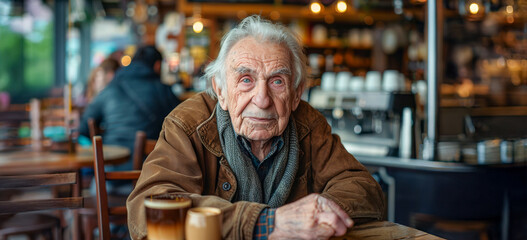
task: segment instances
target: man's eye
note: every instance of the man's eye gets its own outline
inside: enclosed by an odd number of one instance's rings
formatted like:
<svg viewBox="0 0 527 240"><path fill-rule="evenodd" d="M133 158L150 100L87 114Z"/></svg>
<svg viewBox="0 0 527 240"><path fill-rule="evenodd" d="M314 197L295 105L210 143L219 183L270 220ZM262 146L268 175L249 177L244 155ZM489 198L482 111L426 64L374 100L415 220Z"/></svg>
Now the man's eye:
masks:
<svg viewBox="0 0 527 240"><path fill-rule="evenodd" d="M249 83L252 81L248 78L243 78L242 81L244 83Z"/></svg>
<svg viewBox="0 0 527 240"><path fill-rule="evenodd" d="M282 84L283 81L279 79L275 80L274 79L273 84L279 85Z"/></svg>

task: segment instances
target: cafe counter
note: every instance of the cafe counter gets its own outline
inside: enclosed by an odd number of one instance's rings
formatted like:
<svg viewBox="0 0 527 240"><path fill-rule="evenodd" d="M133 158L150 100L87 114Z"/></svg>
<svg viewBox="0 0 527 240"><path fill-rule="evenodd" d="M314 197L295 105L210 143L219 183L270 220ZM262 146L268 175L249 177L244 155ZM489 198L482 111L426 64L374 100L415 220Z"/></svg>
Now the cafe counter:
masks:
<svg viewBox="0 0 527 240"><path fill-rule="evenodd" d="M525 239L527 235L527 169L527 163L473 165L456 162L450 162L430 161L418 159L405 159L393 157L376 157L355 155L357 159L371 171L373 175L380 183L387 196L388 210L388 220L405 225L416 227L416 217L424 215L439 219L462 220L485 223L491 236L503 239ZM442 235L432 229L421 229L432 234Z"/></svg>

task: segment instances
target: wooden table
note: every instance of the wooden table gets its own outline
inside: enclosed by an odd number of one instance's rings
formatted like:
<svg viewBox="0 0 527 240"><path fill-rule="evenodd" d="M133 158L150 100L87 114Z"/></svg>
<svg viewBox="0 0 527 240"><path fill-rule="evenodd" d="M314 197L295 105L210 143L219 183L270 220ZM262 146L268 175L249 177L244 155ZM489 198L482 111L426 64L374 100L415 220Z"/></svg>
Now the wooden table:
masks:
<svg viewBox="0 0 527 240"><path fill-rule="evenodd" d="M21 173L27 174L28 172L35 173L41 172L78 170L84 167L89 167L93 168L93 151L92 147L82 148L84 147L77 146L77 151L74 153L65 153L46 151L38 151L28 148L22 148L9 151L0 152L0 175L15 175ZM130 152L128 148L119 146L105 145L103 149L105 161L109 164L117 164L122 163L128 160L130 156Z"/></svg>
<svg viewBox="0 0 527 240"><path fill-rule="evenodd" d="M419 230L395 223L384 221L378 221L359 225L352 227L344 236L331 238L335 240L386 240L399 239L416 239L418 240L423 239L430 240L439 239L443 239Z"/></svg>
<svg viewBox="0 0 527 240"><path fill-rule="evenodd" d="M377 222L372 222L355 226L349 229L347 233L343 236L339 237L335 237L329 238L332 240L401 240L405 239L420 240L444 240L444 239L427 233L419 230L395 223L390 222L386 221L375 221ZM148 238L144 236L143 240L148 240Z"/></svg>
<svg viewBox="0 0 527 240"><path fill-rule="evenodd" d="M80 184L80 169L86 167L93 168L94 164L93 147L84 147L77 146L75 153L65 153L40 150L40 151L29 148L21 148L8 151L0 152L0 175L12 175L33 173L54 172L76 171L78 179L73 190L73 196L81 196L82 184ZM103 148L105 163L110 164L118 164L127 161L130 157L130 152L128 148L119 146L104 145ZM73 210L73 226L72 231L73 235L73 239L79 239L79 229L81 228L79 218L78 211Z"/></svg>

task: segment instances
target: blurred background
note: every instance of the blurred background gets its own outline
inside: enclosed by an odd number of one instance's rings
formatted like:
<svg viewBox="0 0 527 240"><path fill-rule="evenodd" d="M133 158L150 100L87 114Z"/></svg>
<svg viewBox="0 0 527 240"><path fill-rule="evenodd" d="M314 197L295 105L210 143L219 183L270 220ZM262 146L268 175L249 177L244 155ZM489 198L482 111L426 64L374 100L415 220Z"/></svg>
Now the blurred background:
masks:
<svg viewBox="0 0 527 240"><path fill-rule="evenodd" d="M137 48L143 45L155 45L162 54L161 79L182 100L207 88L207 83L201 78L205 65L216 57L222 36L248 15L256 14L272 21L282 23L298 34L305 47L309 74L308 87L303 98L325 115L334 132L340 136L346 148L366 165L383 187L388 203L388 220L412 226L449 239L527 239L527 129L525 125L527 118L527 0L448 0L438 1L416 0L68 0L0 0L0 149L29 144L35 135L30 123L30 99L59 99L58 104L67 110L58 113L69 131L78 128L79 117L89 102L87 95L91 74L106 59L116 60L121 68L129 65Z"/></svg>

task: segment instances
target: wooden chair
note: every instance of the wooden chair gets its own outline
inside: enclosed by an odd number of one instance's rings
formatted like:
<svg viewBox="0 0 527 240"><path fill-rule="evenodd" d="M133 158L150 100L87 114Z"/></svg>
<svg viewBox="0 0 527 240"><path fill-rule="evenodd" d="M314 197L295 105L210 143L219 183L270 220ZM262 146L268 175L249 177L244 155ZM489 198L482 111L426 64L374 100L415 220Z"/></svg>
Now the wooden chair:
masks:
<svg viewBox="0 0 527 240"><path fill-rule="evenodd" d="M63 239L62 234L62 227L60 218L54 216L41 213L25 213L35 211L65 209L74 209L83 207L83 197L66 197L64 198L54 198L27 200L0 201L0 215L3 219L0 222L0 239L3 240L12 235L27 235L32 236L46 234L53 235L53 239ZM68 173L56 173L32 175L14 176L0 176L0 189L39 188L46 188L56 186L77 184L77 173L72 172Z"/></svg>
<svg viewBox="0 0 527 240"><path fill-rule="evenodd" d="M89 131L89 135L90 139L93 139L94 136L101 135L103 131L102 130L95 121L95 119L91 118L89 118L87 122ZM88 188L89 188L93 178L92 174L87 174L82 176L81 177L81 189ZM95 214L94 210L91 214Z"/></svg>
<svg viewBox="0 0 527 240"><path fill-rule="evenodd" d="M133 162L133 169L136 170L140 170L142 169L142 165L144 158L152 152L157 142L157 140L151 139L147 139L146 133L142 131L137 131L134 145Z"/></svg>
<svg viewBox="0 0 527 240"><path fill-rule="evenodd" d="M141 171L139 170L109 172L105 172L104 165L104 160L102 144L102 138L96 135L93 139L94 159L95 159L94 163L97 198L97 217L99 232L99 239L111 239L110 230L110 217L113 215L122 216L126 216L126 205L109 207L108 194L106 188L106 180L129 180L133 181L138 179Z"/></svg>
<svg viewBox="0 0 527 240"><path fill-rule="evenodd" d="M12 148L16 148L22 146L31 144L31 141L29 131L25 134L21 134L20 129L29 127L29 104L12 104L5 109L0 109L0 151Z"/></svg>
<svg viewBox="0 0 527 240"><path fill-rule="evenodd" d="M102 129L98 126L93 118L89 118L88 120L88 124L90 139L93 139L94 136L101 135L102 131Z"/></svg>
<svg viewBox="0 0 527 240"><path fill-rule="evenodd" d="M84 236L84 239L93 239L93 230L98 226L97 219L97 204L95 198L87 198L86 201L85 208L79 210L79 214L81 215L82 228L82 232ZM141 170L143 161L146 156L153 150L157 141L152 139L147 139L146 133L142 131L137 131L135 140L134 144L133 161L133 170ZM108 202L110 206L115 206L124 205L127 197L108 195ZM124 222L127 220L117 216L112 218L112 222ZM132 184L135 185L135 179ZM78 233L78 239L81 233Z"/></svg>
<svg viewBox="0 0 527 240"><path fill-rule="evenodd" d="M30 113L31 131L31 135L33 140L38 142L44 140L44 137L42 132L45 127L54 126L61 126L66 127L65 119L67 110L64 105L62 98L48 98L44 99L30 99Z"/></svg>
<svg viewBox="0 0 527 240"><path fill-rule="evenodd" d="M60 97L60 98L55 97L53 98L31 99L29 106L30 110L29 114L31 131L31 146L36 149L47 148L52 151L70 151L69 146L66 142L70 139L72 133L72 129L78 126L79 113L76 109L72 109L70 105L65 98ZM54 142L54 140L44 136L45 129L48 129L49 134L55 134L60 135L60 131L64 131L65 137L64 141Z"/></svg>

